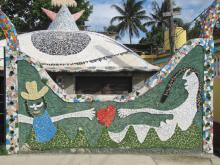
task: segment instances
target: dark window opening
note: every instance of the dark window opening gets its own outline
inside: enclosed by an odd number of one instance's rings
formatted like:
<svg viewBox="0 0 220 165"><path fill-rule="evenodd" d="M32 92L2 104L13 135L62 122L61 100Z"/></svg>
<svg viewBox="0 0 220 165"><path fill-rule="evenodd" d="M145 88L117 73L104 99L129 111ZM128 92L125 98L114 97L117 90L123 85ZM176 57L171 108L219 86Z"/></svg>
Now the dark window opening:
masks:
<svg viewBox="0 0 220 165"><path fill-rule="evenodd" d="M87 76L76 76L76 93L79 94L99 94L103 95L108 94L127 94L131 92L132 92L132 77L121 77L113 76L107 77L93 76L95 77Z"/></svg>
<svg viewBox="0 0 220 165"><path fill-rule="evenodd" d="M125 95L131 93L133 88L133 73L129 72L120 72L116 73L112 72L105 73L101 72L92 73L88 72L75 73L61 72L48 72L50 76L56 83L56 84L68 94L86 94L107 95Z"/></svg>

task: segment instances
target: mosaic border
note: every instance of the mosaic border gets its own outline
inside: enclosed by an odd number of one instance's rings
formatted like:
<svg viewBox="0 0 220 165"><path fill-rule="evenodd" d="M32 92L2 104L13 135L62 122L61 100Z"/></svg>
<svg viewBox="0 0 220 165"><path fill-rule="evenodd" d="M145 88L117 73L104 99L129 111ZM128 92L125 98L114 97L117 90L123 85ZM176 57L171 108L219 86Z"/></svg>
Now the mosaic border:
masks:
<svg viewBox="0 0 220 165"><path fill-rule="evenodd" d="M207 41L205 45L206 54L204 65L204 83L205 81L204 88L204 99L203 114L204 112L203 119L203 151L207 153L213 153L213 94L214 74L215 71L214 66L214 56L215 50L213 33L214 29L215 26L218 22L220 11L220 0L215 0L212 4L202 16L201 23L202 30L201 37L201 38L205 38Z"/></svg>
<svg viewBox="0 0 220 165"><path fill-rule="evenodd" d="M16 30L14 26L6 15L0 10L0 27L3 31L5 35L7 42L5 62L6 64L6 95L6 149L8 153L9 154L13 154L17 153L19 149L18 142L18 136L19 138L18 129L18 111L17 104L18 106L17 85L17 69L16 58L18 57L19 47Z"/></svg>

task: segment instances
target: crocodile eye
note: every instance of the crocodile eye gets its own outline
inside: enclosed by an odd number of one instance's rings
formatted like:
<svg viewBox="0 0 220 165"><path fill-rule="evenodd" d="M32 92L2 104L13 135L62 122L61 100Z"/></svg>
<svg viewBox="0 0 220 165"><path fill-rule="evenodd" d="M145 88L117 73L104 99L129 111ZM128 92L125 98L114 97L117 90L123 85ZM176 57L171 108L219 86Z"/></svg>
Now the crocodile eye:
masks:
<svg viewBox="0 0 220 165"><path fill-rule="evenodd" d="M190 70L188 73L187 71L187 76L189 76L192 72Z"/></svg>

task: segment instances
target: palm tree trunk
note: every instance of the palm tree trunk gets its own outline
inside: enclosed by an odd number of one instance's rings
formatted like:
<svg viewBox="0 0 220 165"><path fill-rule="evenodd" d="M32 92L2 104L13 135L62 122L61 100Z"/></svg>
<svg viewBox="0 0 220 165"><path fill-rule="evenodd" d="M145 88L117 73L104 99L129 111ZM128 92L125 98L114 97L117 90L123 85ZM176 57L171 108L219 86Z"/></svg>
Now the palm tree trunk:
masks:
<svg viewBox="0 0 220 165"><path fill-rule="evenodd" d="M129 28L129 34L130 44L132 44L132 32L130 26Z"/></svg>

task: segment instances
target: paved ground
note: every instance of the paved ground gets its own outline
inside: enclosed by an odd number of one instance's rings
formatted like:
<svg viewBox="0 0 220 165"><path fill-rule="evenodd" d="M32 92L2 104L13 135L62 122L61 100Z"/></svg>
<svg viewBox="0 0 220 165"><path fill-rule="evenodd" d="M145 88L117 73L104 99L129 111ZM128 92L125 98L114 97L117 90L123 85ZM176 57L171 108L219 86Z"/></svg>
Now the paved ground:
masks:
<svg viewBox="0 0 220 165"><path fill-rule="evenodd" d="M199 155L193 156L166 155L150 155L152 156L146 155L82 155L60 154L54 154L52 155L46 154L38 155L28 155L8 156L4 156L0 157L0 165L45 165L100 165L220 165L220 158L213 156L203 156Z"/></svg>

